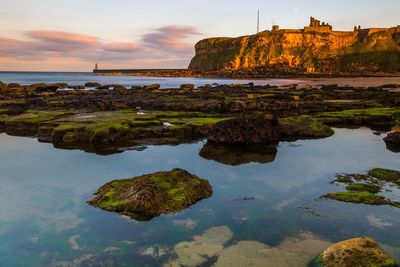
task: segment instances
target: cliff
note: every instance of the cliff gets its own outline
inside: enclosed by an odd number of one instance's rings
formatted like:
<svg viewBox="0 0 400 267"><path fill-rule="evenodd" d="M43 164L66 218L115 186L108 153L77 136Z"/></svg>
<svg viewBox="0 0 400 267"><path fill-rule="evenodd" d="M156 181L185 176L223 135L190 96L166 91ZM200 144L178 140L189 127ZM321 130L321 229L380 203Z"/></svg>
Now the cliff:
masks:
<svg viewBox="0 0 400 267"><path fill-rule="evenodd" d="M306 73L327 74L347 73L351 74L396 73L400 72L400 26L386 29L363 29L355 27L354 31L345 32L339 31L333 31L331 25L323 23L320 27L319 21L315 22L312 17L311 25L300 30L281 30L276 26L270 31L265 31L257 34L235 38L214 38L202 40L196 44L196 55L192 60L189 67L193 72L243 72L256 70L262 73L287 73L302 74Z"/></svg>

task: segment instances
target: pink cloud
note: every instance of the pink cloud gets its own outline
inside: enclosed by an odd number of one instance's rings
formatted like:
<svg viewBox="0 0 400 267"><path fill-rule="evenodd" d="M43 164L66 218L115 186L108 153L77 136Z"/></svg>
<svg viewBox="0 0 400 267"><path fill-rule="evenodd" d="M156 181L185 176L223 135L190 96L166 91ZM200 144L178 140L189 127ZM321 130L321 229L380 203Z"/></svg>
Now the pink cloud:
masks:
<svg viewBox="0 0 400 267"><path fill-rule="evenodd" d="M32 39L39 40L46 42L58 44L72 44L85 45L90 46L98 44L99 41L98 38L93 36L67 32L55 31L36 30L27 32L27 36L31 37Z"/></svg>
<svg viewBox="0 0 400 267"><path fill-rule="evenodd" d="M193 45L187 43L187 38L196 35L200 35L196 28L189 26L171 25L160 28L156 29L155 32L144 35L142 40L148 44L152 45L160 49L172 51L185 53L189 52L189 49L193 50Z"/></svg>
<svg viewBox="0 0 400 267"><path fill-rule="evenodd" d="M199 34L194 27L173 25L160 28L143 36L140 40L131 42L106 42L98 37L94 36L68 32L43 30L36 30L25 32L26 40L22 40L0 37L0 68L7 70L9 65L4 62L14 62L13 66L17 64L21 64L36 66L39 61L46 65L57 64L68 61L80 67L86 63L89 69L96 61L104 66L129 68L154 67L186 67L194 52L194 45L188 41L188 38Z"/></svg>

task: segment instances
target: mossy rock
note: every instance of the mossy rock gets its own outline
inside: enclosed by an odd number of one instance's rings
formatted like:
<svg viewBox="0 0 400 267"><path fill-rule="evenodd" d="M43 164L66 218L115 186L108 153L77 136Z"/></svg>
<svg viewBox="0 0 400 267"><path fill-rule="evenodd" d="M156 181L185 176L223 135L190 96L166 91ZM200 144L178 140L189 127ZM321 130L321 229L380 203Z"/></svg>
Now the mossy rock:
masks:
<svg viewBox="0 0 400 267"><path fill-rule="evenodd" d="M279 119L279 126L282 133L281 135L286 137L290 140L291 139L296 139L301 138L299 139L310 138L322 138L332 136L334 133L333 129L323 124L317 120L309 116L305 115L298 115L300 116L295 116L284 118Z"/></svg>
<svg viewBox="0 0 400 267"><path fill-rule="evenodd" d="M177 169L167 172L159 172L151 174L147 174L129 179L115 180L100 187L98 191L95 193L96 197L89 201L89 204L108 211L111 211L127 215L137 220L143 221L151 219L162 214L174 213L189 207L202 199L210 197L212 193L212 189L208 181L191 174L185 170Z"/></svg>
<svg viewBox="0 0 400 267"><path fill-rule="evenodd" d="M400 185L400 172L398 171L381 168L374 168L368 172L369 175L373 177L383 181L392 182L397 184Z"/></svg>
<svg viewBox="0 0 400 267"><path fill-rule="evenodd" d="M396 108L369 108L365 109L352 109L340 111L330 112L323 112L315 114L314 118L323 123L334 125L393 125L398 123L400 119L400 109Z"/></svg>
<svg viewBox="0 0 400 267"><path fill-rule="evenodd" d="M381 187L375 184L371 183L365 183L367 184L361 183L355 183L348 185L346 188L346 190L353 192L367 192L375 194L379 192L381 189Z"/></svg>
<svg viewBox="0 0 400 267"><path fill-rule="evenodd" d="M386 200L384 197L376 195L376 194L365 191L358 192L356 191L353 191L349 192L342 192L328 193L325 197L336 200L344 202L357 203L361 203L371 205L389 205L390 201Z"/></svg>
<svg viewBox="0 0 400 267"><path fill-rule="evenodd" d="M400 172L381 168L376 168L369 171L367 175L363 174L349 174L339 175L330 183L337 183L346 184L346 192L339 192L329 193L322 197L324 197L344 202L357 203L361 203L369 205L388 205L399 208L400 206L400 202L378 195L385 183L394 183L400 186Z"/></svg>
<svg viewBox="0 0 400 267"><path fill-rule="evenodd" d="M328 248L308 265L310 266L339 267L394 267L398 266L395 260L382 249L374 239L367 237L363 237L361 238L355 238L336 243Z"/></svg>

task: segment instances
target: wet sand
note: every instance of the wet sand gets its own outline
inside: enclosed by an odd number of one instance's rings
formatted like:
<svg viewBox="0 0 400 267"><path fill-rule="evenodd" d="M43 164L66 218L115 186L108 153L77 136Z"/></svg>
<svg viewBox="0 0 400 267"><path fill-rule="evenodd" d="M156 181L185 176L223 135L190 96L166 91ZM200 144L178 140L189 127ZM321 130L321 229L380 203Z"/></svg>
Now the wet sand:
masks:
<svg viewBox="0 0 400 267"><path fill-rule="evenodd" d="M312 86L325 85L336 84L340 86L366 87L370 87L381 86L387 84L396 84L400 85L400 77L357 77L349 78L310 78L300 79L304 82L297 83L305 86Z"/></svg>

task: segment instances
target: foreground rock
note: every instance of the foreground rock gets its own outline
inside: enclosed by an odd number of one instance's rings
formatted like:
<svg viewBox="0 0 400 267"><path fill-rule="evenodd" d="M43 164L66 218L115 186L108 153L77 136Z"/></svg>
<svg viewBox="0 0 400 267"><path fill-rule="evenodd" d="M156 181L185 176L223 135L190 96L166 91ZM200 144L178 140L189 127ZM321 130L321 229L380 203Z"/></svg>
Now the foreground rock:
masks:
<svg viewBox="0 0 400 267"><path fill-rule="evenodd" d="M168 172L159 172L140 176L130 179L120 180L116 180L106 184L99 188L94 199L90 200L89 204L103 209L109 211L117 212L121 214L127 215L137 220L149 220L162 214L170 213L174 213L189 207L202 199L210 197L212 193L212 189L208 181L207 181L178 168Z"/></svg>
<svg viewBox="0 0 400 267"><path fill-rule="evenodd" d="M398 266L393 258L392 258L385 252L381 248L374 239L366 237L361 238L356 238L340 242L333 245L326 249L314 262L311 266L336 267L362 267L367 266L394 267Z"/></svg>

